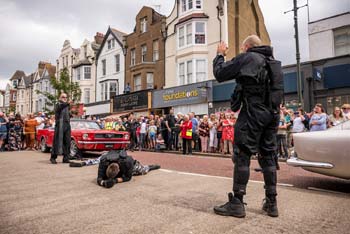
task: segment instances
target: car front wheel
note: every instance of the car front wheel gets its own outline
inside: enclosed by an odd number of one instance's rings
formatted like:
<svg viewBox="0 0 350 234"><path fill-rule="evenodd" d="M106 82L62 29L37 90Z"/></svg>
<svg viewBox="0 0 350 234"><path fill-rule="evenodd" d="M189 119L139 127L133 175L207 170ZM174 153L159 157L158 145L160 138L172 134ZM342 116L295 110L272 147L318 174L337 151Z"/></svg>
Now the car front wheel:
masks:
<svg viewBox="0 0 350 234"><path fill-rule="evenodd" d="M40 149L41 147L41 152L46 153L50 151L50 148L47 146L45 138L42 138L41 140Z"/></svg>
<svg viewBox="0 0 350 234"><path fill-rule="evenodd" d="M73 140L71 140L70 151L70 159L80 159L81 157L81 152L78 147L76 142Z"/></svg>

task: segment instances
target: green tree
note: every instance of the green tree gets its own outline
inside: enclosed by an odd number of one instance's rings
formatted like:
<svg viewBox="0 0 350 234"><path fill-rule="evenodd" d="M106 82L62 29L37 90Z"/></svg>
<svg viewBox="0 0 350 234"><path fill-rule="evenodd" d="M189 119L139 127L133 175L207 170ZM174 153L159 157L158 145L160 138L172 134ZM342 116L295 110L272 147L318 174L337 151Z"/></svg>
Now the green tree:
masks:
<svg viewBox="0 0 350 234"><path fill-rule="evenodd" d="M78 103L80 102L81 94L81 90L78 83L76 82L72 82L70 79L69 72L67 68L65 68L61 71L60 76L59 80L58 78L57 80L55 76L50 77L50 83L53 88L53 89L57 91L53 94L50 93L45 91L43 92L39 90L36 90L37 94L41 94L45 96L47 99L46 106L44 107L44 111L53 114L53 109L52 107L59 101L59 97L61 93L66 93L68 97L68 100L72 100L73 101L73 105Z"/></svg>

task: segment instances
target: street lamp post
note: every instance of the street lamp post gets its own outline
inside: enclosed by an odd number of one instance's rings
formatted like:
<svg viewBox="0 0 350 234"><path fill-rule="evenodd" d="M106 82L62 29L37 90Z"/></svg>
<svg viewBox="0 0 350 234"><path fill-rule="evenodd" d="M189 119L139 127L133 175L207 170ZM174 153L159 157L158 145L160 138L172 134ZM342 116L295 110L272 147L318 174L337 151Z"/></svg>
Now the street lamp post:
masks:
<svg viewBox="0 0 350 234"><path fill-rule="evenodd" d="M302 90L302 80L301 76L300 59L299 39L298 28L298 13L297 15L298 9L309 5L307 4L303 5L305 6L298 7L297 4L297 0L293 0L293 9L289 11L284 12L285 14L292 11L294 12L294 25L295 33L296 53L296 58L297 78L297 84L298 100L299 104L303 109L304 107L303 97Z"/></svg>

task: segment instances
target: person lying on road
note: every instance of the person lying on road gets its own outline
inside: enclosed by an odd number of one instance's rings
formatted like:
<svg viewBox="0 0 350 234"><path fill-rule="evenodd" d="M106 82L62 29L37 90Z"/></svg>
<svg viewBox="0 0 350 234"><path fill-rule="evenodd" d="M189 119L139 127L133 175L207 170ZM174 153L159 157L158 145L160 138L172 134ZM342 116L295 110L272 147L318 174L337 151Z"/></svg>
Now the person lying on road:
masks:
<svg viewBox="0 0 350 234"><path fill-rule="evenodd" d="M101 155L98 159L91 159L81 162L70 162L70 167L80 167L92 165L99 164L97 182L98 185L108 188L114 187L114 184L124 182L131 180L132 176L143 175L147 174L149 171L158 169L161 167L158 165L142 165L139 161L135 160L130 156L128 156L125 150L116 151L114 150Z"/></svg>

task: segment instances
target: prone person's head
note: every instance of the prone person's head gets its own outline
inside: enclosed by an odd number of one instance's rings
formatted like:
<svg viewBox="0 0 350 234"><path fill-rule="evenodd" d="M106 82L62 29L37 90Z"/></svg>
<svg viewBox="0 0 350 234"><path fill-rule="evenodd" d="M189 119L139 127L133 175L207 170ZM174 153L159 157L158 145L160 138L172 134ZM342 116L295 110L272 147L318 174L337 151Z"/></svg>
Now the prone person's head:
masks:
<svg viewBox="0 0 350 234"><path fill-rule="evenodd" d="M120 166L116 163L111 163L107 168L106 172L106 176L111 179L116 177L118 174L120 170L119 167Z"/></svg>
<svg viewBox="0 0 350 234"><path fill-rule="evenodd" d="M261 39L256 35L251 35L249 36L243 40L243 42L241 48L242 52L247 52L247 50L253 47L261 46L262 44Z"/></svg>

